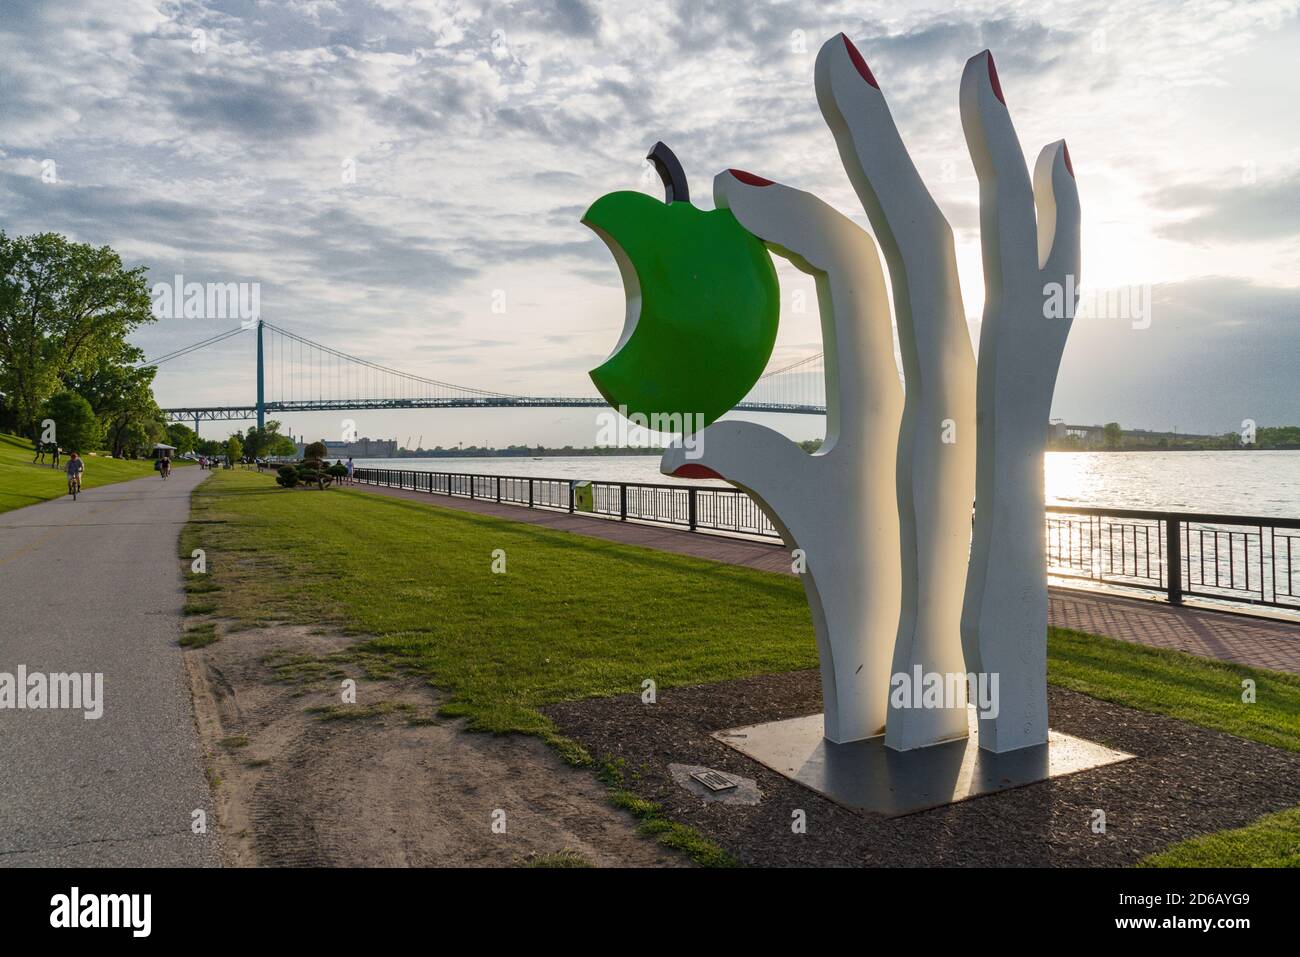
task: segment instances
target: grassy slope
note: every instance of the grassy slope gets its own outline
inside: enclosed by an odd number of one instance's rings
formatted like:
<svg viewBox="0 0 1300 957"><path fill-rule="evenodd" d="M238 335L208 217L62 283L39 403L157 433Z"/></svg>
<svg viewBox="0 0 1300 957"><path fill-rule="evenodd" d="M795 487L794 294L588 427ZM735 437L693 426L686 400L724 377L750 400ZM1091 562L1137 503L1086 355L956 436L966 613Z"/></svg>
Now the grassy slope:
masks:
<svg viewBox="0 0 1300 957"><path fill-rule="evenodd" d="M265 474L221 471L195 492L193 519L182 542L182 555L199 544L207 549L210 577L192 582L194 610L214 610L249 624L263 620L332 622L359 634L376 635L363 647L380 661L414 669L452 693L447 712L465 715L477 730L536 732L565 747L536 707L565 699L640 691L644 678L666 687L811 667L817 663L811 623L801 586L792 578L621 545L350 490L283 492ZM1059 685L1140 709L1161 713L1279 747L1300 751L1300 677L1229 665L1077 633L1054 631L1049 640L1049 680ZM1257 681L1258 704L1240 703L1242 677ZM493 549L506 553L507 574L492 574Z"/></svg>
<svg viewBox="0 0 1300 957"><path fill-rule="evenodd" d="M55 498L67 494L67 484L62 467L56 470L50 467L48 455L44 464L33 464L34 448L30 441L6 434L0 434L0 513ZM116 460L106 456L86 456L86 469L82 485L86 489L154 474L151 461L136 461Z"/></svg>

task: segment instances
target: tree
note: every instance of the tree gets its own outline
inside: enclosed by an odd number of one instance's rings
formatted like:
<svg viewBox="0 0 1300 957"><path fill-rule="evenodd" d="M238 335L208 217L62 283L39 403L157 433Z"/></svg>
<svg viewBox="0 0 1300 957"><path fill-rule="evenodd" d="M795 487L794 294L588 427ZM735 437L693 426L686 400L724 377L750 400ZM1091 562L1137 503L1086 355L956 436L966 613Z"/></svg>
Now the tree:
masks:
<svg viewBox="0 0 1300 957"><path fill-rule="evenodd" d="M99 448L103 439L101 426L90 405L84 398L71 391L63 391L49 398L42 409L42 417L53 420L55 428L54 441L63 448L70 450L87 451Z"/></svg>
<svg viewBox="0 0 1300 957"><path fill-rule="evenodd" d="M199 437L197 433L182 423L171 423L166 426L166 436L167 442L175 447L179 455L184 455L195 451Z"/></svg>
<svg viewBox="0 0 1300 957"><path fill-rule="evenodd" d="M112 248L73 243L53 232L11 239L0 230L0 392L4 397L4 416L9 425L35 438L37 414L45 401L73 378L94 370L104 358L122 351L127 335L139 325L153 321L145 266L127 270Z"/></svg>
<svg viewBox="0 0 1300 957"><path fill-rule="evenodd" d="M328 453L328 448L324 442L319 440L306 446L304 450L304 459L320 461L324 459Z"/></svg>
<svg viewBox="0 0 1300 957"><path fill-rule="evenodd" d="M1262 426L1257 429L1256 446L1263 448L1288 447L1295 448L1300 446L1300 426Z"/></svg>
<svg viewBox="0 0 1300 957"><path fill-rule="evenodd" d="M231 465L238 461L243 456L243 445L240 436L236 434L229 437L226 442L224 451Z"/></svg>
<svg viewBox="0 0 1300 957"><path fill-rule="evenodd" d="M256 457L293 455L296 450L296 445L293 440L280 433L281 422L274 420L268 420L263 429L253 425L248 429L244 441L245 454Z"/></svg>
<svg viewBox="0 0 1300 957"><path fill-rule="evenodd" d="M151 387L157 367L137 365L144 357L137 348L124 343L118 348L108 351L103 360L93 369L71 376L74 387L86 397L103 424L109 449L115 457L138 455L143 445L151 445L165 436L166 430L163 415L154 398Z"/></svg>
<svg viewBox="0 0 1300 957"><path fill-rule="evenodd" d="M1122 429L1119 423L1115 422L1106 423L1103 429L1104 439L1106 447L1110 449L1117 449L1121 446L1123 437Z"/></svg>
<svg viewBox="0 0 1300 957"><path fill-rule="evenodd" d="M114 455L125 458L137 458L149 456L152 452L154 444L166 438L166 424L160 419L151 420L141 419L129 421L115 433L114 441L117 447Z"/></svg>

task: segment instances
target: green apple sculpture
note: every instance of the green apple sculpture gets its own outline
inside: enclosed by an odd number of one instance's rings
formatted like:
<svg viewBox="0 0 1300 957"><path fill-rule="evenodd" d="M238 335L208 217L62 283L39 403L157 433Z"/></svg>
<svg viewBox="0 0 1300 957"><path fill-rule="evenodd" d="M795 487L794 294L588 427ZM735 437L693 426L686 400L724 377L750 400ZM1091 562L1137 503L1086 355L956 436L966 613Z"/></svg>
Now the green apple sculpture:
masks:
<svg viewBox="0 0 1300 957"><path fill-rule="evenodd" d="M775 341L779 314L779 289L775 270L764 244L741 225L729 209L702 210L692 205L677 159L660 143L649 153L665 182L666 203L639 192L621 191L605 195L593 203L581 220L605 241L619 265L625 288L627 312L621 337L608 359L589 374L603 397L626 415L689 415L688 430L695 431L713 422L743 399L765 369Z"/></svg>

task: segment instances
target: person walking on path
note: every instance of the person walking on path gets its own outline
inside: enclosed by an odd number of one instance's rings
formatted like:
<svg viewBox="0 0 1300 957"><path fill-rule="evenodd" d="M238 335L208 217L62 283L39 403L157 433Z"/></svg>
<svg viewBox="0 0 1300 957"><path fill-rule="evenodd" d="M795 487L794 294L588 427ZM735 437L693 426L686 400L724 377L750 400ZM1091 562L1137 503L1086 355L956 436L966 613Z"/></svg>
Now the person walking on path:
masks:
<svg viewBox="0 0 1300 957"><path fill-rule="evenodd" d="M346 464L347 471L346 476L347 484L353 484L354 480L354 470L355 468L353 459L350 455Z"/></svg>

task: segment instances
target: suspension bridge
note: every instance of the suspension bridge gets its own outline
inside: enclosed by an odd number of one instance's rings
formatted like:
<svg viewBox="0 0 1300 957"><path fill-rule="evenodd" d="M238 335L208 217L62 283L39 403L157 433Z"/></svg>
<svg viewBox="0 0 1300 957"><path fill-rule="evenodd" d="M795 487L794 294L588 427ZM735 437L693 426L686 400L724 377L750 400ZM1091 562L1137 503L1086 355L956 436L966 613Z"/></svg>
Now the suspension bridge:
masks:
<svg viewBox="0 0 1300 957"><path fill-rule="evenodd" d="M606 401L598 395L573 397L518 395L456 384L405 372L335 349L260 319L255 325L243 325L142 363L154 366L186 356L251 330L256 333L256 402L246 405L176 407L162 410L169 421L192 423L197 432L202 421L255 420L260 428L268 415L302 412L418 409L607 407ZM763 375L736 411L824 415L826 409L822 353L818 353Z"/></svg>

